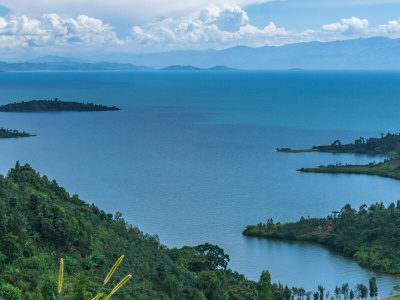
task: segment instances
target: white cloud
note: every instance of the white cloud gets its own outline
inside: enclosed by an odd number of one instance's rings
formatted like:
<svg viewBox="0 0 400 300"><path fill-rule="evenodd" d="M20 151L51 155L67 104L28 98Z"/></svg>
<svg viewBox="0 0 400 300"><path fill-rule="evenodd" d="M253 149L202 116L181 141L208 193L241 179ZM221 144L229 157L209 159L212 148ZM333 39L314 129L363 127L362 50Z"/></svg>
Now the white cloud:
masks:
<svg viewBox="0 0 400 300"><path fill-rule="evenodd" d="M11 48L39 46L56 46L54 47L77 45L95 47L112 44L116 45L122 43L117 38L112 27L108 24L104 24L101 20L92 18L85 15L78 16L77 19L69 18L62 18L55 14L45 14L39 19L29 19L26 15L16 16L12 16L5 18L0 18L0 48Z"/></svg>
<svg viewBox="0 0 400 300"><path fill-rule="evenodd" d="M152 23L141 27L137 26L133 27L131 31L131 42L136 43L143 48L164 47L187 48L189 44L193 48L199 49L214 48L225 48L230 46L234 46L239 44L253 46L272 44L269 39L289 35L284 29L276 27L272 22L264 28L260 29L251 25L247 13L240 6L223 4L225 5L210 5L201 9L200 10L185 17L177 19L168 18L156 23Z"/></svg>
<svg viewBox="0 0 400 300"><path fill-rule="evenodd" d="M400 34L400 20L391 20L386 24L380 25L377 30L377 34L380 34L385 35L391 37L398 37Z"/></svg>
<svg viewBox="0 0 400 300"><path fill-rule="evenodd" d="M217 49L222 49L239 45L244 45L252 47L271 46L279 46L290 43L318 41L324 42L362 37L369 37L381 35L393 38L400 38L400 20L392 20L386 23L375 27L371 27L368 20L355 17L340 20L339 22L322 25L319 29L310 29L300 32L288 31L271 21L263 28L253 26L244 8L234 4L212 4L199 9L183 17L169 18L139 26L134 26L127 35L118 38L113 27L100 19L84 15L73 18L62 16L58 14L45 14L37 18L32 18L25 15L17 15L0 18L0 50L25 49L52 52L73 50L77 51L97 49L136 52L147 52L188 49L199 50L212 48Z"/></svg>
<svg viewBox="0 0 400 300"><path fill-rule="evenodd" d="M365 33L367 32L369 28L369 24L368 20L364 19L361 19L354 17L347 19L342 19L341 22L334 23L323 25L322 28L323 31L333 32L337 32L345 34L355 34L359 33L360 34Z"/></svg>
<svg viewBox="0 0 400 300"><path fill-rule="evenodd" d="M50 12L61 15L76 16L77 12L110 21L119 19L132 24L138 24L158 20L163 17L169 16L178 17L200 9L201 8L213 4L219 5L222 4L245 6L261 3L276 1L277 0L147 0L143 1L135 0L116 0L110 1L88 0L37 0L33 1L21 0L0 0L0 5L4 5L16 13L27 14L37 17Z"/></svg>

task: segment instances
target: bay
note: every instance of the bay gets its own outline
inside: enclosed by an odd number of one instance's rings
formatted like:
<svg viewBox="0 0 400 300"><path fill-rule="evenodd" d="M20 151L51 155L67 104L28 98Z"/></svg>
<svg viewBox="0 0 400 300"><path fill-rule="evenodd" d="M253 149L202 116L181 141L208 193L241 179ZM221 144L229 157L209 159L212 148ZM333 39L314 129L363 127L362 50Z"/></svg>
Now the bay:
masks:
<svg viewBox="0 0 400 300"><path fill-rule="evenodd" d="M362 269L355 262L317 245L250 239L240 235L246 225L265 221L272 217L276 222L294 221L303 216L325 216L349 203L356 209L363 204L383 201L386 205L400 198L400 181L369 176L306 174L295 172L298 168L333 163L366 163L384 158L360 155L317 153L290 154L274 152L277 147L305 148L339 139L343 142L350 142L359 137L379 136L381 132L398 132L400 77L398 72L313 72L309 71L241 72L58 73L0 73L0 104L33 99L54 98L119 106L123 110L116 112L81 113L42 113L30 114L2 113L0 117L1 126L37 134L33 138L1 140L0 155L0 172L4 174L17 161L30 164L39 172L55 179L71 193L111 213L122 212L124 219L149 234L158 234L162 243L172 247L210 242L220 245L231 257L230 267L256 281L264 268L270 271L273 281L314 291L320 283L333 292L334 286L348 282L352 288L358 283L367 284L370 276L377 276L380 297L388 296L392 288L400 279L393 276L378 274Z"/></svg>

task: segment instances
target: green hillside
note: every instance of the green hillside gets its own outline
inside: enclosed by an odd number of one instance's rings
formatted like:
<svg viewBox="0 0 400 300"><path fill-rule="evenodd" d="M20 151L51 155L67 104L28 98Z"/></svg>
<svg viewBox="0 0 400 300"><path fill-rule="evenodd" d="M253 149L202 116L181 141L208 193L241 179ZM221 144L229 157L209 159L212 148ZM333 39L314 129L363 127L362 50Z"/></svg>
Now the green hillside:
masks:
<svg viewBox="0 0 400 300"><path fill-rule="evenodd" d="M95 206L86 204L75 195L71 196L54 180L50 180L45 176L41 176L28 165L20 166L19 162L6 176L0 176L0 299L92 299L102 287L103 281L110 268L122 253L125 258L105 288L107 292L127 274L132 274L132 278L111 298L118 299L227 299L250 299L257 291L255 282L248 280L242 275L226 269L230 258L220 247L209 244L179 249L170 249L160 244L158 237L145 234L137 228L126 223L119 212L114 215L108 214ZM57 283L60 258L64 258L65 270L62 297L57 298Z"/></svg>

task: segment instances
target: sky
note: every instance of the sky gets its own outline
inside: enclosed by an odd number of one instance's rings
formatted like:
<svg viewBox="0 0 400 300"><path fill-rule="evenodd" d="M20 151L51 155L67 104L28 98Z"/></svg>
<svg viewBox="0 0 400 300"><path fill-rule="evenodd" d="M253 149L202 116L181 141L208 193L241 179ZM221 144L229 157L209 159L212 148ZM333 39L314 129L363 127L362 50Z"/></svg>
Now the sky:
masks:
<svg viewBox="0 0 400 300"><path fill-rule="evenodd" d="M97 0L0 0L0 58L31 57L45 55L69 55L92 51L103 52L123 52L134 53L157 52L176 50L201 50L214 49L218 50L241 45L252 47L279 46L292 43L318 41L322 42L378 36L385 36L391 38L400 38L400 0L212 0L115 0L111 1Z"/></svg>

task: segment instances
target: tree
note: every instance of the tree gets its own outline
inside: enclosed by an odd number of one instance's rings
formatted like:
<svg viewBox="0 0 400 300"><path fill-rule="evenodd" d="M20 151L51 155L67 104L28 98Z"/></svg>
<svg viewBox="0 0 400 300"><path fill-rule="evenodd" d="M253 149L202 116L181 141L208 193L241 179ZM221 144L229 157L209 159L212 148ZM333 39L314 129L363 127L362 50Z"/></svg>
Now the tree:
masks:
<svg viewBox="0 0 400 300"><path fill-rule="evenodd" d="M217 268L221 268L225 270L226 270L228 263L230 260L229 255L224 253L224 250L218 246L208 243L204 243L206 244L199 245L195 247L196 250L205 255L205 262L207 266L210 270L216 270Z"/></svg>
<svg viewBox="0 0 400 300"><path fill-rule="evenodd" d="M363 284L357 284L357 288L356 286L357 292L357 298L360 299L360 298L362 299L366 299L368 295L368 288Z"/></svg>
<svg viewBox="0 0 400 300"><path fill-rule="evenodd" d="M349 291L349 287L348 283L344 284L343 284L341 288L341 293L343 294L344 300L347 300L348 298Z"/></svg>
<svg viewBox="0 0 400 300"><path fill-rule="evenodd" d="M221 283L216 274L215 271L201 271L198 276L199 287L204 291L205 296L209 299L214 299L215 296L221 284Z"/></svg>
<svg viewBox="0 0 400 300"><path fill-rule="evenodd" d="M371 298L372 300L372 298L376 298L378 295L378 288L376 282L376 278L372 276L369 280L369 294Z"/></svg>
<svg viewBox="0 0 400 300"><path fill-rule="evenodd" d="M349 299L352 300L354 299L355 295L353 289L351 289L349 295Z"/></svg>
<svg viewBox="0 0 400 300"><path fill-rule="evenodd" d="M269 272L270 271L265 270L267 271L263 271L260 277L258 285L258 300L273 300L273 296L271 280L271 276Z"/></svg>
<svg viewBox="0 0 400 300"><path fill-rule="evenodd" d="M318 285L319 296L319 300L324 300L324 292L325 288L321 285Z"/></svg>

